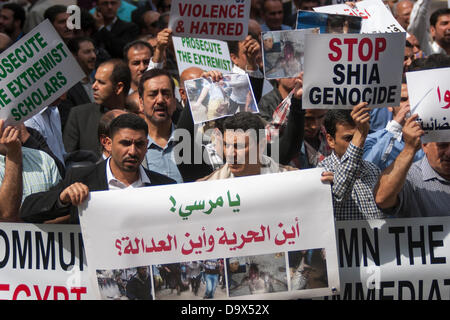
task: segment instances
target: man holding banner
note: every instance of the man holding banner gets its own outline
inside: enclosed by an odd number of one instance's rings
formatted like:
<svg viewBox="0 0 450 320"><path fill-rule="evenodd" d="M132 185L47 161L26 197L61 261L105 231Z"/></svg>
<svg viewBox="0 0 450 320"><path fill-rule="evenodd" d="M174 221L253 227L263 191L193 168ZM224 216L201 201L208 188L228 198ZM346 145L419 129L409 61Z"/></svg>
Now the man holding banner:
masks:
<svg viewBox="0 0 450 320"><path fill-rule="evenodd" d="M146 153L148 128L144 120L136 115L128 113L117 117L110 124L108 143L111 148L111 158L91 166L76 168L68 173L63 181L47 192L33 194L25 199L21 209L21 217L24 221L34 223L41 223L48 220L58 218L70 214L69 223L78 223L78 214L77 207L87 199L90 191L111 190L117 190L127 188L133 188L174 183L172 179L157 173L145 169L140 165Z"/></svg>

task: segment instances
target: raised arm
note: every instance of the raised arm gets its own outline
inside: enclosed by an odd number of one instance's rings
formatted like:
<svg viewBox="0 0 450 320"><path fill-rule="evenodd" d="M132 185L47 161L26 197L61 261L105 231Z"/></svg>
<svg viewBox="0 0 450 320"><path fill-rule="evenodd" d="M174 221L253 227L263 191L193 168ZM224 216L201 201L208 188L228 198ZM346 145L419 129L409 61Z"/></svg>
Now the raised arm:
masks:
<svg viewBox="0 0 450 320"><path fill-rule="evenodd" d="M17 221L23 193L22 166L22 155L21 142L19 138L19 130L10 126L3 130L4 121L0 120L0 150L5 153L5 172L3 180L0 184L0 219L3 221Z"/></svg>
<svg viewBox="0 0 450 320"><path fill-rule="evenodd" d="M387 209L396 206L398 201L398 195L402 189L416 152L421 148L421 140L420 138L424 133L420 126L420 124L415 121L419 115L416 114L407 119L402 131L403 135L403 139L405 143L405 147L393 163L381 173L379 180L374 190L374 197L377 205L382 209Z"/></svg>

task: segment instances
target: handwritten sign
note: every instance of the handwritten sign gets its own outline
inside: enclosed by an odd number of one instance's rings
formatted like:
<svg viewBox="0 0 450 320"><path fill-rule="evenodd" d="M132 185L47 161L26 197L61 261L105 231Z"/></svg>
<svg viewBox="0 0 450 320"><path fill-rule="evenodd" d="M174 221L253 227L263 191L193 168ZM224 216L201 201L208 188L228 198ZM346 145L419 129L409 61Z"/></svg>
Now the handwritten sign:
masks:
<svg viewBox="0 0 450 320"><path fill-rule="evenodd" d="M323 293L332 294L340 289L337 275L335 235L330 186L320 182L321 169L313 169L293 172L177 185L92 193L89 201L80 207L80 219L84 237L87 259L93 279L97 270L115 270L141 266L151 266L178 263L183 265L192 261L235 258L256 260L264 257L273 262L275 257L288 256L300 251L317 249L326 254L324 269L328 282L320 288L299 290L290 280L282 284L279 291L270 293L266 292L257 297L269 299L285 299L291 297L317 296ZM283 263L273 272L283 272L279 279L290 279L289 267L282 258ZM235 297L228 292L225 298ZM272 193L267 194L268 187ZM124 196L128 202L123 202ZM238 297L245 298L245 294Z"/></svg>
<svg viewBox="0 0 450 320"><path fill-rule="evenodd" d="M411 114L417 113L419 116L419 120L426 135L422 137L422 142L450 142L450 68L439 68L435 69L411 72L406 73L408 88L408 93L411 109Z"/></svg>
<svg viewBox="0 0 450 320"><path fill-rule="evenodd" d="M5 120L6 125L13 125L21 123L38 113L45 107L54 101L77 82L85 76L72 54L49 21L45 20L8 49L4 51L0 57L0 119Z"/></svg>
<svg viewBox="0 0 450 320"><path fill-rule="evenodd" d="M361 33L383 33L402 32L406 32L393 16L391 12L387 9L382 0L365 0L361 1L355 2L355 7L353 8L345 4L339 4L327 6L324 6L313 8L314 11L318 12L336 14L343 14L362 17Z"/></svg>
<svg viewBox="0 0 450 320"><path fill-rule="evenodd" d="M171 6L169 25L175 36L227 40L242 40L248 35L248 21L249 19L251 0L227 0L221 1L213 0L173 0Z"/></svg>
<svg viewBox="0 0 450 320"><path fill-rule="evenodd" d="M369 107L399 106L400 99L404 52L403 46L397 44L405 42L405 33L387 33L385 34L330 34L306 35L305 55L304 92L302 99L304 108L309 109L350 108L363 101L368 102Z"/></svg>
<svg viewBox="0 0 450 320"><path fill-rule="evenodd" d="M229 52L227 43L222 41L210 39L200 39L184 37L172 37L176 56L179 73L180 74L186 69L190 67L198 67L205 71L216 70L225 73L230 73L232 70L232 63Z"/></svg>

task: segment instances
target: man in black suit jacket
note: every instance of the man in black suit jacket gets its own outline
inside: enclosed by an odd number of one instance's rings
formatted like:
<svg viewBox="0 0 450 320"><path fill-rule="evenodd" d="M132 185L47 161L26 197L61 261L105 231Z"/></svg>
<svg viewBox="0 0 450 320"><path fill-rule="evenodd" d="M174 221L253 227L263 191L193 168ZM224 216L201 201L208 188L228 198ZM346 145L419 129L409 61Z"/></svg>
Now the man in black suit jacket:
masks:
<svg viewBox="0 0 450 320"><path fill-rule="evenodd" d="M80 105L94 102L92 86L94 81L91 77L92 72L95 70L97 58L95 44L91 38L85 37L78 37L69 40L67 44L69 49L76 59L85 74L85 77L68 90L66 98L58 108L60 113L62 129L64 129L71 108Z"/></svg>
<svg viewBox="0 0 450 320"><path fill-rule="evenodd" d="M71 223L79 223L78 217L77 206L87 200L90 192L106 190L142 187L175 183L175 181L163 175L146 169L140 165L146 154L148 139L148 127L144 120L134 114L128 113L116 117L111 123L108 143L111 147L111 158L87 167L72 168L60 183L49 191L30 195L25 199L21 208L20 216L25 222L40 223L47 221Z"/></svg>
<svg viewBox="0 0 450 320"><path fill-rule="evenodd" d="M91 103L78 106L71 109L66 125L63 132L63 140L65 148L68 153L80 150L89 150L101 157L101 147L97 138L98 125L101 115L109 110L116 109L125 109L125 100L130 87L131 77L129 69L127 65L124 61L117 59L111 59L101 64L97 69L93 86L95 104Z"/></svg>
<svg viewBox="0 0 450 320"><path fill-rule="evenodd" d="M112 58L123 58L123 49L126 44L134 40L139 34L139 28L136 24L120 20L117 16L117 10L119 9L121 2L120 0L97 0L97 7L94 15L97 31L92 36L98 45L108 51Z"/></svg>

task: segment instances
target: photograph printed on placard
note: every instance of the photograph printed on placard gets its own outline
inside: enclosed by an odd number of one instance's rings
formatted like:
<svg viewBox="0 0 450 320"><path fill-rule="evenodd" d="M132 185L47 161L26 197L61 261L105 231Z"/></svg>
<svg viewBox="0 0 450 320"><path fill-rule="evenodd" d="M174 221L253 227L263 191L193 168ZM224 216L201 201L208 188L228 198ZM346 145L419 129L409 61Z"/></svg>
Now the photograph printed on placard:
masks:
<svg viewBox="0 0 450 320"><path fill-rule="evenodd" d="M101 297L104 300L153 300L150 267L148 266L141 266L136 268L105 270L96 270L98 285Z"/></svg>
<svg viewBox="0 0 450 320"><path fill-rule="evenodd" d="M297 14L297 20L296 29L302 29L319 28L321 33L360 33L361 27L362 18L358 16L354 16L337 14L332 14L309 11L304 11L300 10Z"/></svg>
<svg viewBox="0 0 450 320"><path fill-rule="evenodd" d="M229 296L232 297L250 295L264 294L278 292L288 291L285 253L276 253L272 254L228 258L226 258L226 274Z"/></svg>
<svg viewBox="0 0 450 320"><path fill-rule="evenodd" d="M203 260L157 265L153 265L153 276L155 288L155 292L156 300L187 300L210 299L226 299L226 292L224 272L224 259L209 259Z"/></svg>
<svg viewBox="0 0 450 320"><path fill-rule="evenodd" d="M259 112L249 79L247 75L233 74L226 74L217 82L213 82L211 78L201 78L185 81L185 86L190 106L193 119L195 124L205 122L235 114L237 112Z"/></svg>
<svg viewBox="0 0 450 320"><path fill-rule="evenodd" d="M310 33L318 33L318 28L314 29L279 31L273 31L263 32L262 35L263 62L265 79L291 78L297 77L302 70L303 72L305 34Z"/></svg>
<svg viewBox="0 0 450 320"><path fill-rule="evenodd" d="M291 290L302 290L328 287L328 280L326 262L325 249L309 249L311 250L290 251L288 254L289 271L290 277Z"/></svg>

